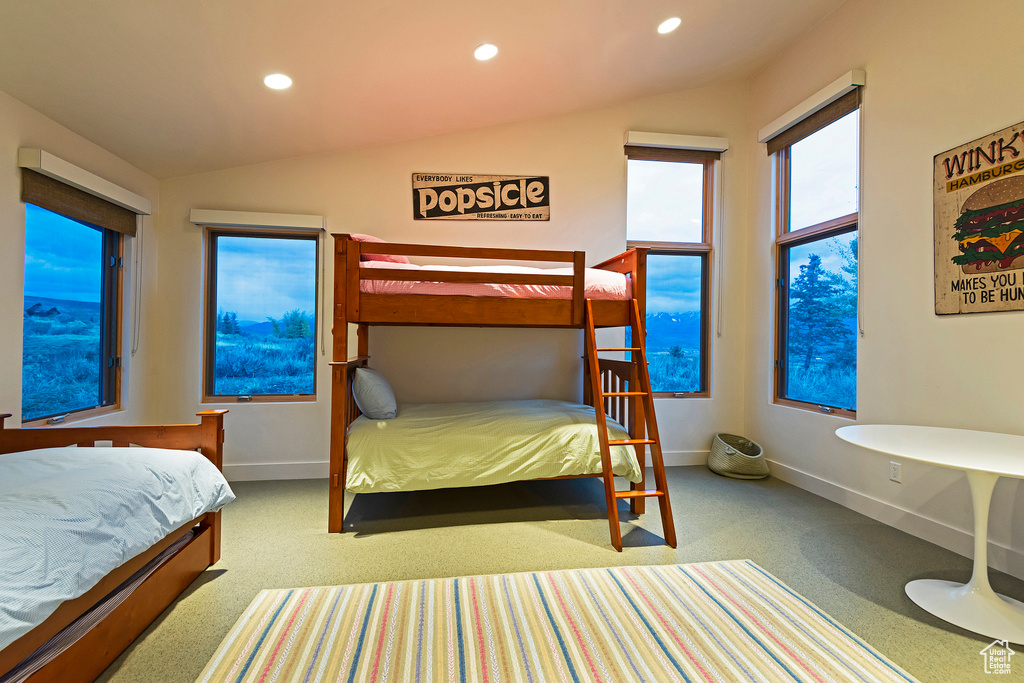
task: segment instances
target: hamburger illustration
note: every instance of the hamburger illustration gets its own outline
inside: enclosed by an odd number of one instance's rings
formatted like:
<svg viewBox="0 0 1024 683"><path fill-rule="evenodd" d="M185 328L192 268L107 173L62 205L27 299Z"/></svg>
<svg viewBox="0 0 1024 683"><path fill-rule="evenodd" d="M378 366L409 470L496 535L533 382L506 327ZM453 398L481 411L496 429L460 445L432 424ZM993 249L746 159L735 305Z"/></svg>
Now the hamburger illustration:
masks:
<svg viewBox="0 0 1024 683"><path fill-rule="evenodd" d="M960 265L965 274L974 274L1024 268L1024 176L1015 176L990 183L970 195L963 204L962 213L954 225L953 239L959 242L960 254L952 258L953 263Z"/></svg>

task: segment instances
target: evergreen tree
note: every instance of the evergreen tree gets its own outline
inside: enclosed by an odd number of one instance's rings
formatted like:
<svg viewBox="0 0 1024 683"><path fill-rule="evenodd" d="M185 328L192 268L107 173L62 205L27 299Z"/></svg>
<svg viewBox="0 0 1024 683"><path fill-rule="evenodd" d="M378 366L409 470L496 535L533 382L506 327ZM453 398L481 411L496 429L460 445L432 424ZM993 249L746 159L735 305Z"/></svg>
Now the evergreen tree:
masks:
<svg viewBox="0 0 1024 683"><path fill-rule="evenodd" d="M791 355L802 355L804 370L809 368L813 359L817 357L826 357L830 365L835 363L834 354L845 348L853 348L852 331L848 325L848 312L843 297L845 279L823 268L819 255L811 253L808 258L808 263L800 266L800 273L789 288L788 344Z"/></svg>
<svg viewBox="0 0 1024 683"><path fill-rule="evenodd" d="M282 331L280 323L272 317L268 316L267 319L270 322L273 336L278 337L282 337Z"/></svg>
<svg viewBox="0 0 1024 683"><path fill-rule="evenodd" d="M240 333L240 329L237 323L237 320L234 313L223 312L217 314L217 331L223 334L236 334Z"/></svg>
<svg viewBox="0 0 1024 683"><path fill-rule="evenodd" d="M312 336L312 332L305 312L296 309L285 314L281 321L281 326L283 329L283 336L286 338L307 338Z"/></svg>
<svg viewBox="0 0 1024 683"><path fill-rule="evenodd" d="M837 286L837 292L834 299L834 305L839 315L846 325L846 334L837 341L831 357L831 364L836 367L852 369L856 367L856 353L855 332L852 328L857 318L857 305L858 287L857 283L858 267L858 238L854 237L848 245L840 245L839 254L843 260L842 271L845 275L830 273Z"/></svg>
<svg viewBox="0 0 1024 683"><path fill-rule="evenodd" d="M237 320L237 316L235 312L225 312L218 329L224 334L233 335L237 335L241 333L240 325Z"/></svg>

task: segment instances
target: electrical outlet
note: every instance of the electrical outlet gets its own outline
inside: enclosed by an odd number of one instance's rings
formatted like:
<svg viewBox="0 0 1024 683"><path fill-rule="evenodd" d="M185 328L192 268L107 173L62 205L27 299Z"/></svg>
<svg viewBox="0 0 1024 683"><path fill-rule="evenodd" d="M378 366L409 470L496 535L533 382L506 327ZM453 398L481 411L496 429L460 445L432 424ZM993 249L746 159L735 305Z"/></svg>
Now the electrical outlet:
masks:
<svg viewBox="0 0 1024 683"><path fill-rule="evenodd" d="M889 479L894 482L901 483L901 471L902 467L900 463L894 461L890 461L889 468Z"/></svg>

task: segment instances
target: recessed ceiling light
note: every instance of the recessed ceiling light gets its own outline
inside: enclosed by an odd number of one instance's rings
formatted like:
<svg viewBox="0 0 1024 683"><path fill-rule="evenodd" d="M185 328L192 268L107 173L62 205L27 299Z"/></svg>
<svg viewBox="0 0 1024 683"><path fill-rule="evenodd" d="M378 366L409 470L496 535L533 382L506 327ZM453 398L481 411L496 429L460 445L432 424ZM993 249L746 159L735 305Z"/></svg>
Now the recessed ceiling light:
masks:
<svg viewBox="0 0 1024 683"><path fill-rule="evenodd" d="M274 74L271 74L265 77L264 82L267 87L278 90L289 88L292 84L292 79L286 75L278 73Z"/></svg>
<svg viewBox="0 0 1024 683"><path fill-rule="evenodd" d="M657 29L660 34L666 34L671 32L680 26L682 20L678 17L672 17L662 22Z"/></svg>
<svg viewBox="0 0 1024 683"><path fill-rule="evenodd" d="M490 43L483 43L474 50L474 55L477 60L484 61L489 60L498 54L498 48L494 45Z"/></svg>

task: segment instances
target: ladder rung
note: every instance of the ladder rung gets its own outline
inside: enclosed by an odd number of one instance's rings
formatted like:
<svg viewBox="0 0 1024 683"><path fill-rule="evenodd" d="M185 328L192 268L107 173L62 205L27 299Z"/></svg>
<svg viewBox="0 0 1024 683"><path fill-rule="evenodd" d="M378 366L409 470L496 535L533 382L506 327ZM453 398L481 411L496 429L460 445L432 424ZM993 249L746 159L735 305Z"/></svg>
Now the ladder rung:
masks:
<svg viewBox="0 0 1024 683"><path fill-rule="evenodd" d="M628 439L624 440L609 440L608 442L609 446L638 445L655 444L656 441L648 439Z"/></svg>
<svg viewBox="0 0 1024 683"><path fill-rule="evenodd" d="M603 392L600 394L604 397L621 396L643 396L648 395L647 392Z"/></svg>
<svg viewBox="0 0 1024 683"><path fill-rule="evenodd" d="M600 352L625 351L639 351L642 349L635 347L630 347L626 348L599 348L595 350Z"/></svg>
<svg viewBox="0 0 1024 683"><path fill-rule="evenodd" d="M623 499L647 497L665 496L664 492L659 490L628 490L626 491L616 491L614 496L618 499Z"/></svg>

